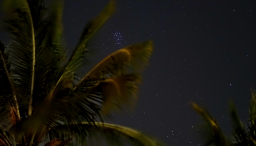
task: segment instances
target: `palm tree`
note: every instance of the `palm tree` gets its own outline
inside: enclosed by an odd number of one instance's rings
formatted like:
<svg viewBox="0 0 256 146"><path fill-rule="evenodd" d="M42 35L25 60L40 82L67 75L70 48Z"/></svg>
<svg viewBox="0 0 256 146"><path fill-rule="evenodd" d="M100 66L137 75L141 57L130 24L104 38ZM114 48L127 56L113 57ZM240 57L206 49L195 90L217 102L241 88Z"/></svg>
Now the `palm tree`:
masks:
<svg viewBox="0 0 256 146"><path fill-rule="evenodd" d="M61 19L63 6L63 1L59 0L55 0L48 10L45 6L43 0L5 0L2 4L3 9L7 12L7 17L5 25L10 34L11 39L11 43L5 46L1 42L0 53L0 134L0 145L11 146L19 145L26 146L36 146L40 144L46 143L45 146L62 146L74 143L77 145L84 145L93 137L105 136L107 141L113 144L127 143L146 146L155 145L162 145L158 141L136 130L122 126L105 123L105 120L111 111L129 103L134 103L138 89L137 85L141 80L140 74L146 65L152 52L152 42L148 41L141 43L128 46L117 51L109 55L99 63L89 72L85 75L81 76L78 75L80 69L86 65L88 61L89 48L88 44L93 36L97 31L109 18L113 14L115 6L115 1L110 1L100 14L88 23L84 28L78 43L70 57L67 57L66 49L63 44Z"/></svg>
<svg viewBox="0 0 256 146"><path fill-rule="evenodd" d="M256 94L255 90L251 90L252 98L250 103L249 114L249 119L247 124L247 128L245 128L244 124L239 118L234 104L231 100L229 104L230 112L230 116L232 121L232 125L233 129L232 136L230 137L225 136L222 131L216 120L214 119L206 109L199 106L196 103L192 102L191 104L193 109L198 113L199 113L204 120L206 125L202 125L204 126L202 134L203 138L207 140L206 141L204 145L209 146L207 145L226 146L255 146L256 144Z"/></svg>

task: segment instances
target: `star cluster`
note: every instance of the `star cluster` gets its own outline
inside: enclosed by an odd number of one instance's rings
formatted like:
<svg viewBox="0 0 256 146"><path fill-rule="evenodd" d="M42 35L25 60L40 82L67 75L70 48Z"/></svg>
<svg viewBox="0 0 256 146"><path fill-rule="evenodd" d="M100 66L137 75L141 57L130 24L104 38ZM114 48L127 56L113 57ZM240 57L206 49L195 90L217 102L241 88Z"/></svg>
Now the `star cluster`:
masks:
<svg viewBox="0 0 256 146"><path fill-rule="evenodd" d="M114 32L116 33L111 33L113 34L113 38L115 42L114 45L118 47L122 47L123 46L125 42L120 32Z"/></svg>

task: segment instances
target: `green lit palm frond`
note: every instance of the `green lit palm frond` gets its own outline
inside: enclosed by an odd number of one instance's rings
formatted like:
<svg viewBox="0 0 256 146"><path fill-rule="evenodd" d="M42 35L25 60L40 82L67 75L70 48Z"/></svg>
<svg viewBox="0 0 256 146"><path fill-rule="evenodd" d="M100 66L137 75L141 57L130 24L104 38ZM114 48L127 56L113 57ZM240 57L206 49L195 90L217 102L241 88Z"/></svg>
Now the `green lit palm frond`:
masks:
<svg viewBox="0 0 256 146"><path fill-rule="evenodd" d="M108 113L112 109L122 104L133 103L132 101L134 100L137 94L137 85L140 81L140 75L136 73L128 74L116 74L116 73L111 76L99 79L92 77L94 84L92 84L88 81L86 82L82 82L86 85L80 86L74 93L72 90L72 78L68 79L62 81L56 89L56 93L54 99L46 107L42 106L43 110L39 110L39 114L40 118L43 118L41 111L48 109L48 113L46 113L45 120L50 120L49 124L50 123L57 123L54 119L58 117L57 119L65 123L71 123L83 121L92 122L96 120L94 119L102 120L100 112ZM107 57L92 70L87 77L93 76L98 73L100 69L108 71L117 72L119 68L112 68L116 64L121 63L120 68L125 66L130 63L137 63L133 61L140 57L136 53L138 52L142 54L146 54L145 56L141 55L142 60L147 60L152 50L152 42L146 42L144 43L130 46ZM129 57L129 60L119 61L126 57ZM30 128L32 124L27 124ZM141 63L138 60L137 64ZM112 60L116 57L115 61ZM124 64L125 61L128 64ZM65 89L62 87L68 87ZM66 97L64 99L61 97Z"/></svg>
<svg viewBox="0 0 256 146"><path fill-rule="evenodd" d="M62 123L69 124L81 122L88 122L103 121L101 113L102 111L105 113L109 112L109 110L114 108L123 104L133 103L134 100L137 94L137 86L135 83L140 81L140 77L136 74L125 74L127 75L118 76L105 80L94 86L90 91L84 92L80 92L63 95L66 91L62 90L59 94L56 94L54 99L48 104L43 104L35 110L34 114L21 124L27 129L37 129L45 123L49 128L53 127Z"/></svg>
<svg viewBox="0 0 256 146"><path fill-rule="evenodd" d="M33 99L33 107L35 107L43 101L47 95L49 95L56 84L58 82L59 76L61 73L60 67L61 68L66 56L65 55L65 50L63 46L62 39L62 28L61 21L63 5L63 1L60 0L56 2L51 6L50 12L45 19L44 23L43 23L38 32L38 42L40 42L38 45L36 57L37 57L36 64L36 80L35 89Z"/></svg>
<svg viewBox="0 0 256 146"><path fill-rule="evenodd" d="M6 20L6 26L10 32L12 41L8 48L11 53L10 55L12 63L11 70L12 76L15 86L19 89L18 94L18 98L19 104L22 110L22 117L24 118L31 115L33 110L41 103L55 85L58 80L60 70L64 57L64 50L61 43L61 38L62 32L61 27L62 2L60 1L52 7L50 13L46 13L46 9L42 0L6 0L4 4L6 11L10 12L9 16ZM22 136L24 133L21 133Z"/></svg>
<svg viewBox="0 0 256 146"><path fill-rule="evenodd" d="M79 97L69 100L71 101L60 100L63 96L67 89L67 84L73 84L73 77L69 75L76 69L71 67L74 61L76 62L78 58L83 58L76 53L82 50L81 46L88 41L88 40L110 16L112 14L114 7L114 1L111 1L106 7L101 14L92 21L88 27L86 27L87 31L84 32L77 48L69 61L65 67L64 65L64 70L59 68L60 64L57 62L59 58L58 57L50 57L55 55L57 49L51 49L54 47L59 47L61 42L60 39L61 34L61 30L56 30L57 35L49 35L51 31L56 27L59 27L61 19L60 20L61 12L62 7L54 7L52 15L49 15L42 24L42 28L44 27L45 31L41 28L39 32L45 32L48 39L43 40L39 40L39 42L42 42L38 48L38 58L37 56L38 64L38 77L38 81L36 85L35 92L36 98L40 98L37 103L35 102L34 114L25 122L24 122L26 126L31 121L30 129L38 129L41 125L46 123L50 125L56 118L62 120L70 122L69 119L76 122L85 121L92 122L98 114L97 113L100 109L97 104L92 104L86 100L82 101ZM62 107L68 106L70 110L64 114ZM48 97L40 104L41 97ZM56 18L60 22L54 22ZM57 112L53 115L50 113L54 113L55 109ZM73 113L84 113L82 114L75 114ZM50 23L52 19L53 23ZM59 114L58 111L62 111ZM54 98L52 101L52 96ZM50 26L53 25L53 28ZM32 122L35 120L36 122Z"/></svg>
<svg viewBox="0 0 256 146"><path fill-rule="evenodd" d="M60 87L55 90L58 92L50 102L43 102L37 106L34 110L33 114L25 120L18 123L17 126L22 124L22 130L31 133L36 133L35 140L36 140L40 137L40 133L44 127L50 128L57 125L60 125L61 123L70 124L77 122L81 122L85 121L92 122L97 121L101 119L100 110L101 112L101 99L96 99L99 97L93 97L84 98L84 96L79 94L69 94L68 92L69 88ZM71 80L58 84L65 87L65 83L66 84L71 82ZM18 137L21 138L23 133L20 133L18 131L13 133L19 133ZM15 126L11 129L17 129ZM36 132L35 129L39 129Z"/></svg>
<svg viewBox="0 0 256 146"><path fill-rule="evenodd" d="M31 115L32 111L32 97L34 88L35 76L36 52L36 35L39 24L41 24L42 18L43 9L39 8L41 3L37 0L34 1L30 0L5 0L4 6L6 10L11 12L7 20L6 19L8 29L11 34L12 43L8 46L11 51L12 55L11 54L12 65L14 72L20 78L16 77L16 78L20 82L16 82L19 87L23 87L23 91L28 97L29 103L28 114Z"/></svg>
<svg viewBox="0 0 256 146"><path fill-rule="evenodd" d="M102 11L97 17L90 21L88 23L84 28L77 45L70 58L70 60L67 65L67 72L65 73L69 73L68 69L69 70L76 70L83 65L83 59L85 59L86 55L87 52L88 54L88 47L87 45L90 40L93 36L101 27L112 15L115 9L116 5L115 0L111 0L105 7Z"/></svg>
<svg viewBox="0 0 256 146"><path fill-rule="evenodd" d="M62 32L61 19L63 6L62 1L58 1L50 8L50 13L46 13L46 9L42 0L6 0L4 4L6 10L11 11L7 20L6 26L11 33L12 42L9 46L9 50L11 51L11 55L13 78L15 80L15 84L20 90L20 95L23 98L19 100L22 107L29 110L29 116L32 112L32 106L35 106L42 101L51 90L58 80L60 72L59 69L60 68L65 56L64 49L62 45Z"/></svg>
<svg viewBox="0 0 256 146"><path fill-rule="evenodd" d="M48 132L49 136L53 139L57 137L61 139L67 139L71 136L78 142L83 145L87 145L88 142L90 142L91 138L102 138L100 139L101 141L104 137L105 138L108 144L115 145L122 145L126 143L133 145L142 146L160 146L164 145L157 140L139 131L126 127L118 125L105 123L97 122L93 124L89 124L88 122L83 122L83 123L68 125L62 125L54 127Z"/></svg>
<svg viewBox="0 0 256 146"><path fill-rule="evenodd" d="M86 61L86 59L88 51L88 47L87 45L89 41L93 36L99 29L112 15L115 9L115 1L113 0L111 0L105 7L101 13L95 18L92 20L85 26L81 35L78 43L70 58L64 67L64 72L61 76L58 83L56 85L64 78L71 75L72 74L82 67Z"/></svg>
<svg viewBox="0 0 256 146"><path fill-rule="evenodd" d="M153 140L132 129L106 123L104 127L100 122L105 122L101 115L109 113L110 110L128 103L133 103L138 91L137 83L141 81L140 73L147 64L152 51L152 42L149 41L129 46L119 50L108 56L95 67L76 84L74 80L76 72L85 64L89 50L88 43L93 36L110 17L113 13L115 8L115 1L111 0L100 14L86 25L83 31L79 41L71 57L67 59L66 51L63 44L62 20L63 0L55 0L48 12L42 0L4 0L3 6L8 14L5 24L11 35L12 42L6 47L7 51L0 51L0 58L0 113L1 119L0 143L7 145L24 145L39 145L49 132L60 132L64 129L71 131L68 133L77 132L77 136L91 134L89 130L101 132L107 136L106 130L110 132L109 138L114 138L120 136L140 145L154 145ZM53 145L64 146L72 140L71 134L65 138L57 136L51 138L51 141L47 145ZM4 124L7 121L12 124ZM156 140L156 145L160 145Z"/></svg>
<svg viewBox="0 0 256 146"><path fill-rule="evenodd" d="M23 125L23 130L33 132L35 128L36 129L42 129L45 125L49 128L53 127L62 123L69 124L86 121L91 122L102 120L100 114L102 101L103 100L98 97L90 97L86 98L82 95L79 94L75 95L68 95L72 97L68 98L62 97L64 95L56 95L51 102L47 103L47 102L43 103L40 105L35 109L33 114L24 121L20 121L20 125ZM65 92L67 91L62 91Z"/></svg>
<svg viewBox="0 0 256 146"><path fill-rule="evenodd" d="M100 27L100 26L104 24L111 15L113 13L115 6L115 1L111 0L102 12L86 26L83 32L79 42L73 53L67 63L62 68L62 69L57 70L60 72L56 72L57 79L56 81L50 89L51 90L49 94L47 95L46 102L47 102L51 101L54 96L58 94L59 91L66 87L63 87L63 85L68 83L67 80L71 80L69 81L68 82L69 83L73 84L74 72L76 72L79 68L84 63L82 63L85 58L84 54L87 52L86 44L93 35ZM59 36L55 36L54 35L53 40L58 42ZM58 9L57 12L61 12ZM60 24L60 22L58 23L54 23L56 24ZM56 32L60 34L60 31Z"/></svg>
<svg viewBox="0 0 256 146"><path fill-rule="evenodd" d="M212 144L218 146L227 146L231 145L230 143L225 137L219 126L216 121L216 119L215 121L207 110L200 107L195 103L193 102L192 101L191 105L194 110L199 114L201 115L201 116L205 121L207 125L207 128L203 129L205 130L204 136L208 135L207 136L207 143L206 141L205 145L210 145Z"/></svg>
<svg viewBox="0 0 256 146"><path fill-rule="evenodd" d="M49 44L52 44L54 52L58 61L64 62L66 57L66 51L65 53L62 43L63 45L63 32L62 19L63 7L64 5L63 0L56 0L52 5L50 8L50 13L49 17L51 21L49 28L48 41Z"/></svg>
<svg viewBox="0 0 256 146"><path fill-rule="evenodd" d="M36 129L46 122L49 128L57 125L61 122L68 124L87 121L88 122L94 122L100 120L102 121L101 112L107 114L110 110L120 106L123 104L133 103L138 91L137 85L140 81L140 75L137 73L131 73L129 74L116 74L104 79L105 80L93 78L99 82L94 84L90 88L81 88L82 86L74 92L72 90L72 78L70 79L63 80L56 89L56 93L50 103L42 104L42 107L39 106L33 115L27 120L25 124L27 128ZM147 49L139 47L136 49L144 49L145 52L152 49L152 45L148 45L153 43L147 42L147 44L142 46L146 46L146 47ZM125 58L121 54L117 55L116 53L114 57L110 55L105 63L108 62L108 59L119 58ZM106 64L99 64L94 71L98 68L110 66L116 62ZM130 60L132 60L133 54L129 54ZM113 72L117 68L112 68ZM62 87L68 87L65 89ZM88 85L84 86L88 87ZM87 84L86 82L83 83ZM142 45L140 44L138 46Z"/></svg>

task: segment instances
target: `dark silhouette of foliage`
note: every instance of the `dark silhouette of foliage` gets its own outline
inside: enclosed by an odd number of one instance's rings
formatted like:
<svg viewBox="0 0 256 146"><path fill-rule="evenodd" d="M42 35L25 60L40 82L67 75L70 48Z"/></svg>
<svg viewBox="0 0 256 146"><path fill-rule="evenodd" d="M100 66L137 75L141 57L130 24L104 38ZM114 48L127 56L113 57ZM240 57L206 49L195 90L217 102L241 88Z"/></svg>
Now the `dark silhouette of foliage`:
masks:
<svg viewBox="0 0 256 146"><path fill-rule="evenodd" d="M233 129L232 136L233 137L228 137L223 134L220 128L215 119L213 119L209 112L205 109L198 106L196 103L192 102L191 104L194 110L201 115L201 116L205 121L205 128L202 136L206 139L205 146L213 145L220 146L255 146L256 144L255 134L256 122L255 124L256 116L256 94L255 90L251 90L251 94L252 96L250 104L249 113L249 119L247 125L248 129L245 129L244 124L239 118L234 104L231 100L229 104L230 111L230 115Z"/></svg>
<svg viewBox="0 0 256 146"><path fill-rule="evenodd" d="M84 76L78 76L79 70L87 64L90 47L88 44L93 36L99 29L110 17L113 13L115 8L115 1L111 0L99 15L89 22L84 28L77 45L69 58L66 53L67 51L63 44L62 31L62 18L63 0L54 0L52 4L49 8L45 7L43 0L3 0L2 7L7 14L7 18L5 22L5 27L10 33L11 43L6 46L0 42L0 135L0 145L11 146L19 145L26 146L35 146L44 144L46 146L60 146L69 145L74 142L77 145L86 145L90 138L99 135L106 138L107 142L117 145L126 142L130 144L149 146L163 145L161 143L147 135L127 127L105 123L105 119L113 109L118 109L123 106L136 101L136 97L138 90L137 84L141 82L141 73L147 64L153 49L153 43L149 41L128 46L117 51L109 55Z"/></svg>

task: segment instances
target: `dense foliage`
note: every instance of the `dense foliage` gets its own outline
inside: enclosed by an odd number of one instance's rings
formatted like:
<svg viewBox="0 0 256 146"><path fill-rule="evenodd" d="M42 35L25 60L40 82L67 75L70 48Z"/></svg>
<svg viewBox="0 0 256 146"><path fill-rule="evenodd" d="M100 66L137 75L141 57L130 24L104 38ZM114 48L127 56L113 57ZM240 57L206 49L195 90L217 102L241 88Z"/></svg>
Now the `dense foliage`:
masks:
<svg viewBox="0 0 256 146"><path fill-rule="evenodd" d="M7 15L5 23L6 28L10 34L11 43L7 45L1 43L0 54L0 126L0 145L13 146L17 145L30 146L44 145L49 146L61 146L68 145L72 143L76 145L85 145L94 136L106 137L107 142L118 145L124 143L147 146L154 145L160 145L160 143L146 135L133 129L117 125L105 123L105 119L111 110L116 109L124 105L135 102L138 89L137 85L141 79L140 75L145 66L152 52L152 42L148 41L141 43L128 46L117 51L111 54L99 63L89 72L86 75L78 76L79 70L87 64L90 47L89 43L91 39L97 31L110 17L113 13L115 8L115 1L110 1L100 14L88 23L84 28L78 43L70 57L67 57L67 50L64 45L62 34L62 17L63 1L59 0L55 0L48 9L42 0L4 0L2 7Z"/></svg>

